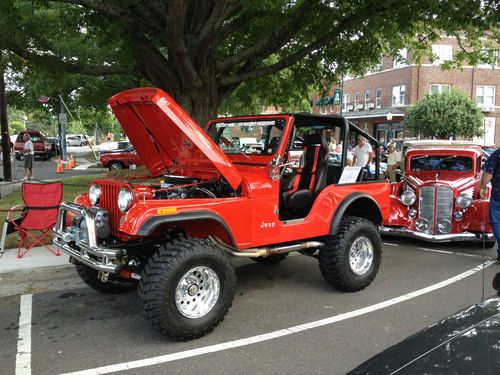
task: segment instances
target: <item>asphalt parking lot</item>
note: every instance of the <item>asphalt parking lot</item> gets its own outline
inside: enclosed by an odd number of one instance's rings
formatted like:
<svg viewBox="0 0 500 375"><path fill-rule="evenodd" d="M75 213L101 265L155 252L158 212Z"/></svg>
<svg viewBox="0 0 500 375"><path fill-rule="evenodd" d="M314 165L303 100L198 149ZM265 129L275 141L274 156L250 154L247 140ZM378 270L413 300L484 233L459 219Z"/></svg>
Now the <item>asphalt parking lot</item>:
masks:
<svg viewBox="0 0 500 375"><path fill-rule="evenodd" d="M491 280L500 267L492 261L495 250L483 250L475 244L431 245L420 242L385 237L382 265L374 282L365 290L355 293L343 293L330 288L321 276L316 259L303 256L291 256L278 265L266 266L249 261L237 261L238 288L234 302L226 318L212 334L191 342L174 342L160 336L144 320L137 305L135 292L112 296L100 294L78 282L70 272L71 282L56 279L50 288L32 290L32 294L7 296L0 299L0 374L93 374L116 373L139 374L343 374L389 346L465 307L481 301L483 290L486 298L492 296Z"/></svg>

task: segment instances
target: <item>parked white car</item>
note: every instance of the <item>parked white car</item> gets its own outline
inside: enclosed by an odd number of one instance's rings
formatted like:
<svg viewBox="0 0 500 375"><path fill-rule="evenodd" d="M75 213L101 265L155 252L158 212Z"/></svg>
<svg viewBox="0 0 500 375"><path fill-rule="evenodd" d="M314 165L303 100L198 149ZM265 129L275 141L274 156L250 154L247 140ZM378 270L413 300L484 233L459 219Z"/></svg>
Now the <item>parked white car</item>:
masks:
<svg viewBox="0 0 500 375"><path fill-rule="evenodd" d="M66 137L66 146L87 146L88 142L83 134L67 134Z"/></svg>

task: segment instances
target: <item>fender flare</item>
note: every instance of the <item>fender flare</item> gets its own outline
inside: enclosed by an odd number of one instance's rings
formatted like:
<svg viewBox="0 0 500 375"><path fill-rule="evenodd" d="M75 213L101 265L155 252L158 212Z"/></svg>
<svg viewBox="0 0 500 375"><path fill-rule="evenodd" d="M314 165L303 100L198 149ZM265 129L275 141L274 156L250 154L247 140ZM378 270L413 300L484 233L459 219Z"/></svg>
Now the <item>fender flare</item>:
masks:
<svg viewBox="0 0 500 375"><path fill-rule="evenodd" d="M217 214L209 211L201 210L203 211L188 211L179 213L174 215L150 217L142 224L137 232L137 235L142 236L148 236L152 234L156 228L163 224L177 222L182 222L200 220L211 220L215 221L223 227L229 238L233 247L237 247L235 241L227 223Z"/></svg>
<svg viewBox="0 0 500 375"><path fill-rule="evenodd" d="M353 203L361 199L367 199L371 201L377 208L380 218L382 218L381 210L378 204L375 199L374 199L369 195L365 193L360 192L356 192L350 194L346 196L338 206L333 216L330 226L330 235L333 235L337 233L339 229L341 220L344 216L344 214L351 205Z"/></svg>

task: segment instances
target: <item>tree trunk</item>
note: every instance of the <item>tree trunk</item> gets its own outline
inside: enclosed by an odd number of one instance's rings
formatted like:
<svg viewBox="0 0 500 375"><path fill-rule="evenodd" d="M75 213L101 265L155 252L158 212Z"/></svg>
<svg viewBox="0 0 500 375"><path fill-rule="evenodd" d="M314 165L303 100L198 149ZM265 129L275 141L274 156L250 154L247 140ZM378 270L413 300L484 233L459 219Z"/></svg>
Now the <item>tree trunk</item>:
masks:
<svg viewBox="0 0 500 375"><path fill-rule="evenodd" d="M5 67L2 60L2 55L0 51L0 119L2 139L1 146L2 144L3 160L3 165L4 181L12 181L12 172L10 160L10 140L8 124L7 109L7 105L5 91L5 82L4 77L5 71Z"/></svg>

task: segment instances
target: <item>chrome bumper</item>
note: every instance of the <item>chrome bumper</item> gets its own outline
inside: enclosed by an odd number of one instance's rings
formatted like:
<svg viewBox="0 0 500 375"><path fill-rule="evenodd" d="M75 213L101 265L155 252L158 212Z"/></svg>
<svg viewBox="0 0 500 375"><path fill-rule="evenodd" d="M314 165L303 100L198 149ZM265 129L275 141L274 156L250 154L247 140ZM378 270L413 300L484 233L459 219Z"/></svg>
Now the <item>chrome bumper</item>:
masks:
<svg viewBox="0 0 500 375"><path fill-rule="evenodd" d="M410 238L420 239L431 242L441 242L464 241L480 241L484 239L487 240L495 240L493 233L478 234L478 233L465 232L457 234L441 234L441 235L425 233L398 227L386 227L382 226L378 228L380 229L381 234L398 236Z"/></svg>
<svg viewBox="0 0 500 375"><path fill-rule="evenodd" d="M86 207L70 202L63 202L59 207L56 225L53 230L54 234L53 244L79 262L84 264L96 270L111 273L116 273L116 269L126 252L124 249L108 248L98 246L94 218L91 211ZM72 212L83 217L86 224L88 242L82 242L71 233L65 230L66 212Z"/></svg>

